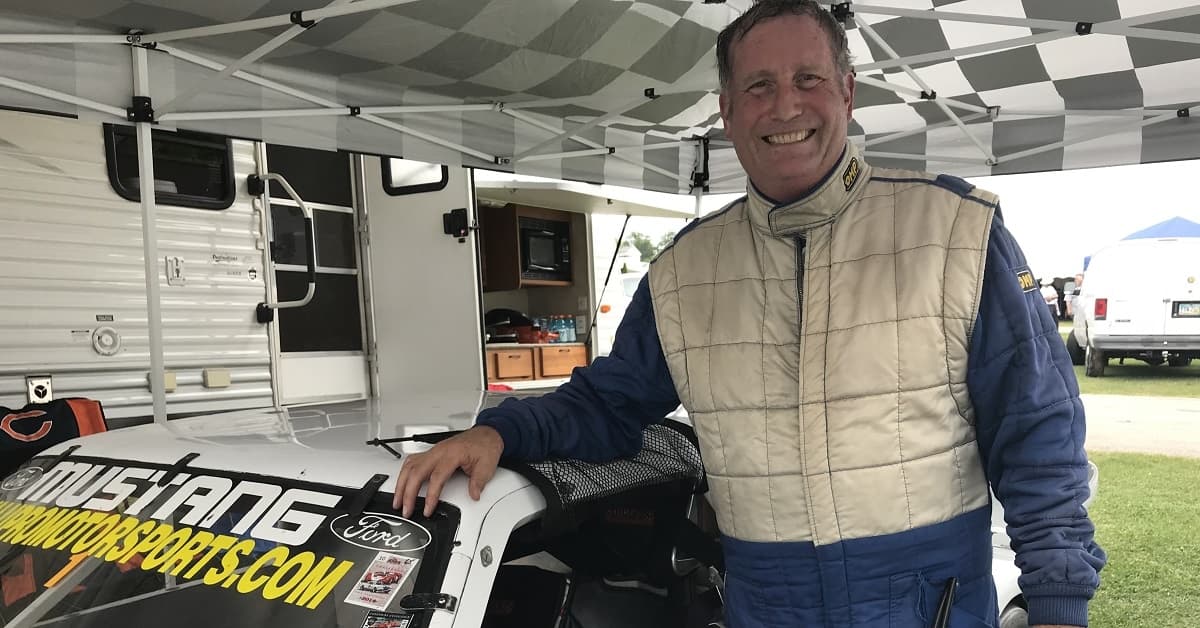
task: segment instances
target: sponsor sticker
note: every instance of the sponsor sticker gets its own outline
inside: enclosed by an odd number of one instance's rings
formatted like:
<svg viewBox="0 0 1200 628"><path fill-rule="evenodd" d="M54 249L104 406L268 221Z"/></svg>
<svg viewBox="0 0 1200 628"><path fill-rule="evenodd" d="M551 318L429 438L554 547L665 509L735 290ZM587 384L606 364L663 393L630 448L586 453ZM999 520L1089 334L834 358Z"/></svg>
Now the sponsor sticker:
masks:
<svg viewBox="0 0 1200 628"><path fill-rule="evenodd" d="M124 571L135 569L158 572L314 610L355 567L355 562L301 549L324 525L341 497L335 494L215 475L178 473L168 482L160 484L164 470L66 460L47 470L30 466L3 480L3 490L16 492L14 501L0 501L0 543L67 553L72 558L45 582L49 589L80 565L98 560L115 564Z"/></svg>
<svg viewBox="0 0 1200 628"><path fill-rule="evenodd" d="M1037 284L1032 274L1028 268L1021 267L1023 268L1016 269L1015 272L1019 285L1024 292L1032 292L1037 289Z"/></svg>
<svg viewBox="0 0 1200 628"><path fill-rule="evenodd" d="M427 529L414 522L395 515L373 512L365 512L358 516L342 515L330 522L330 528L339 540L364 548L388 552L415 552L424 549L431 541L431 536Z"/></svg>
<svg viewBox="0 0 1200 628"><path fill-rule="evenodd" d="M859 177L861 170L860 165L857 158L852 158L846 168L842 176L843 182L846 190L849 191L853 186Z"/></svg>
<svg viewBox="0 0 1200 628"><path fill-rule="evenodd" d="M345 601L352 604L378 610L385 610L401 588L418 563L420 559L380 551L359 579Z"/></svg>
<svg viewBox="0 0 1200 628"><path fill-rule="evenodd" d="M362 628L408 628L413 616L408 613L396 613L376 611L369 611L365 619Z"/></svg>

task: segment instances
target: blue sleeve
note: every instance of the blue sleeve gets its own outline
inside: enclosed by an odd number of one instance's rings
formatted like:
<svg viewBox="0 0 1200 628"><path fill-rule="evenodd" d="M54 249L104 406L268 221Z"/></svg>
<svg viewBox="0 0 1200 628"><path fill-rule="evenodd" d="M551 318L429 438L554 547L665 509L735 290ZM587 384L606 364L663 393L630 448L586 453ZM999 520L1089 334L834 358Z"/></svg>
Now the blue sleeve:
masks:
<svg viewBox="0 0 1200 628"><path fill-rule="evenodd" d="M618 328L610 355L598 358L589 366L574 369L570 380L553 392L540 397L523 399L508 398L498 406L480 413L476 423L494 427L504 440L504 456L529 461L557 457L599 462L636 453L641 447L642 429L656 422L680 405L657 334L647 279L643 277Z"/></svg>
<svg viewBox="0 0 1200 628"><path fill-rule="evenodd" d="M1094 541L1094 527L1083 504L1089 495L1084 414L1072 365L1057 327L1029 273L1024 287L1018 277L1029 270L1023 254L997 212L989 239L979 312L969 351L968 385L975 410L978 440L988 479L1002 506L1020 572L1019 585L1029 605L1029 623L1087 626L1087 604L1099 583L1098 573L1105 563L1105 554Z"/></svg>

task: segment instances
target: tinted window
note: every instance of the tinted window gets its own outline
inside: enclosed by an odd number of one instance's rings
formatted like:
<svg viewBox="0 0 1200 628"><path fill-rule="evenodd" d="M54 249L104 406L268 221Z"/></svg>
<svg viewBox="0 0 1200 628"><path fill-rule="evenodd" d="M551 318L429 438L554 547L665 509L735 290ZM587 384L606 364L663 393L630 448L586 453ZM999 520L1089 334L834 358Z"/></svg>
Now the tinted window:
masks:
<svg viewBox="0 0 1200 628"><path fill-rule="evenodd" d="M288 308L277 310L280 329L281 350L285 352L311 351L362 351L362 340L357 275L317 273L314 299L307 305L300 308ZM278 270L276 274L278 296L281 301L298 300L304 297L308 283L307 273Z"/></svg>
<svg viewBox="0 0 1200 628"><path fill-rule="evenodd" d="M321 267L356 268L354 222L352 214L344 212L316 210L314 214L318 262Z"/></svg>
<svg viewBox="0 0 1200 628"><path fill-rule="evenodd" d="M306 240L304 216L299 207L271 204L274 257L276 264L295 265L307 265L309 253Z"/></svg>
<svg viewBox="0 0 1200 628"><path fill-rule="evenodd" d="M356 269L354 219L351 213L328 210L313 209L318 267ZM303 214L297 206L272 203L272 225L275 260L277 264L292 265L307 265L308 255Z"/></svg>
<svg viewBox="0 0 1200 628"><path fill-rule="evenodd" d="M152 142L156 202L161 204L208 209L225 209L232 205L235 194L230 143L226 138L196 133L152 130ZM127 200L140 201L140 181L137 152L136 130L129 126L106 124L104 128L107 167L110 183L118 194Z"/></svg>
<svg viewBox="0 0 1200 628"><path fill-rule="evenodd" d="M283 176L304 201L348 207L352 207L352 187L349 153L267 144L267 163L270 171ZM272 197L283 199L289 198L281 186L275 182L271 182L270 192Z"/></svg>

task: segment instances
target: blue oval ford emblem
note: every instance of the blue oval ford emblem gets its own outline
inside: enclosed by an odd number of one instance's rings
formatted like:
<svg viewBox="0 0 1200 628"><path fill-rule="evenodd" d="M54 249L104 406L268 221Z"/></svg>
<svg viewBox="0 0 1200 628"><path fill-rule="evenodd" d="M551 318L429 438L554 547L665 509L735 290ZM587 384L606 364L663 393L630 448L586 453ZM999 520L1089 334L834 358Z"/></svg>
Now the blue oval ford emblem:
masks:
<svg viewBox="0 0 1200 628"><path fill-rule="evenodd" d="M423 550L431 541L431 536L427 529L412 521L397 516L381 513L365 512L355 517L348 515L338 516L330 522L330 528L340 540L360 547L387 552L413 552Z"/></svg>
<svg viewBox="0 0 1200 628"><path fill-rule="evenodd" d="M43 470L39 467L28 467L17 471L7 477L0 486L0 490L9 491L22 489L30 485L43 475Z"/></svg>

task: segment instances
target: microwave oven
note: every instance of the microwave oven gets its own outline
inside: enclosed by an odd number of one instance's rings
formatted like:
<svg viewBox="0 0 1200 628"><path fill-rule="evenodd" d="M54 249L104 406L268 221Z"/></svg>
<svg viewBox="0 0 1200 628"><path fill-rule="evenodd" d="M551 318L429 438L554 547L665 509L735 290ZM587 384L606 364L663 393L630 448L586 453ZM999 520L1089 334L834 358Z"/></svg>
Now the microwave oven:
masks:
<svg viewBox="0 0 1200 628"><path fill-rule="evenodd" d="M570 241L570 224L568 220L559 220L521 216L517 216L519 242L521 279L527 280L571 281L572 277Z"/></svg>

